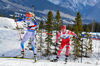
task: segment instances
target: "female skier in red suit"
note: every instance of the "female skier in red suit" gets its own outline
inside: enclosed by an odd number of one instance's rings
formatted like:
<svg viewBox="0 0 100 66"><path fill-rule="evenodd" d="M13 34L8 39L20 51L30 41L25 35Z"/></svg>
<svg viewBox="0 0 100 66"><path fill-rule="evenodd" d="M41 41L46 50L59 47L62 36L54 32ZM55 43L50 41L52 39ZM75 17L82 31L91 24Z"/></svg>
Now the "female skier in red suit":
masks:
<svg viewBox="0 0 100 66"><path fill-rule="evenodd" d="M66 55L65 61L67 62L68 59L67 58L69 55L70 44L70 40L69 35L73 35L74 36L80 40L78 36L74 33L69 30L66 30L66 25L62 25L61 30L62 31L59 31L58 35L57 33L56 41L56 45L58 45L58 39L60 35L62 39L61 46L60 44L59 48L56 59L52 60L53 62L57 62L60 56L60 54L65 45L66 45L66 52L65 57Z"/></svg>

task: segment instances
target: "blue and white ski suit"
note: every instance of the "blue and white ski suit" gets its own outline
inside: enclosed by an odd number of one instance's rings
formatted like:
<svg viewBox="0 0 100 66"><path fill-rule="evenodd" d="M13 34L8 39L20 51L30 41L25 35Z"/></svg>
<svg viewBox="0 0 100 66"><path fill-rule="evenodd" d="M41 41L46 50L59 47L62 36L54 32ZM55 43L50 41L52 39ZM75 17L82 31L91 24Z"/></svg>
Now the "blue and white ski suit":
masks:
<svg viewBox="0 0 100 66"><path fill-rule="evenodd" d="M38 24L37 23L33 17L28 20L26 18L25 16L24 18L16 20L19 22L23 21L26 22L27 31L23 38L21 42L21 51L25 50L24 49L24 44L30 37L31 39L31 43L32 49L34 54L36 54L35 43L35 37L36 33L35 28L36 28ZM28 26L34 26L30 28Z"/></svg>

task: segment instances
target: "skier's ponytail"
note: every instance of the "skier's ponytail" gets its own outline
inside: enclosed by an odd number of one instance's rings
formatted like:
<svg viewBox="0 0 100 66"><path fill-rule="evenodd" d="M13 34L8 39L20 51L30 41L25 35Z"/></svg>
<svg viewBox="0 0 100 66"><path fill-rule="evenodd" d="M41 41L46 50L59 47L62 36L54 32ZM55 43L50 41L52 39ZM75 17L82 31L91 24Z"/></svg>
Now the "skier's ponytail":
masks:
<svg viewBox="0 0 100 66"><path fill-rule="evenodd" d="M27 13L32 15L33 18L35 15L35 14L31 12L27 12Z"/></svg>

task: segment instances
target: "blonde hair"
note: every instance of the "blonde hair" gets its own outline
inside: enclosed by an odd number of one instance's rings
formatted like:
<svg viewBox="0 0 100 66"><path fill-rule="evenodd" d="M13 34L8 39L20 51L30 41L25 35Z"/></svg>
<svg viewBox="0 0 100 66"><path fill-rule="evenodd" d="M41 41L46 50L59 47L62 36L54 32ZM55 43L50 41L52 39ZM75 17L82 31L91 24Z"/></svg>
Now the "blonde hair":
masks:
<svg viewBox="0 0 100 66"><path fill-rule="evenodd" d="M35 14L31 12L27 12L27 13L32 15L34 18Z"/></svg>

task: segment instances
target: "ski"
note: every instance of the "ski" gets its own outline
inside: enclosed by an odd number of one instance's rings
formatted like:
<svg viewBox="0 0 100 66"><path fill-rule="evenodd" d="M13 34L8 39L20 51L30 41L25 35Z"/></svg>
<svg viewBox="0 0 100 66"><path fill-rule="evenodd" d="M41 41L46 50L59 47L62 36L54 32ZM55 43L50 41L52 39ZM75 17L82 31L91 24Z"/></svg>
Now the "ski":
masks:
<svg viewBox="0 0 100 66"><path fill-rule="evenodd" d="M38 62L39 59L28 58L20 57L14 56L16 57L7 56L5 57L0 57L1 58L6 58L17 59L29 60L33 60L33 64L34 63Z"/></svg>
<svg viewBox="0 0 100 66"><path fill-rule="evenodd" d="M33 61L35 62L32 63L35 63L39 61L37 59Z"/></svg>
<svg viewBox="0 0 100 66"><path fill-rule="evenodd" d="M69 58L65 58L65 63L63 64L66 64L68 59Z"/></svg>
<svg viewBox="0 0 100 66"><path fill-rule="evenodd" d="M7 56L5 57L0 57L1 58L9 58L20 59L24 59L31 60L35 60L32 58L26 58L20 57L14 56L16 57Z"/></svg>
<svg viewBox="0 0 100 66"><path fill-rule="evenodd" d="M58 59L52 59L54 60L50 60L50 62L58 62Z"/></svg>
<svg viewBox="0 0 100 66"><path fill-rule="evenodd" d="M67 62L63 63L66 64L67 64Z"/></svg>
<svg viewBox="0 0 100 66"><path fill-rule="evenodd" d="M54 60L50 60L50 62L54 62Z"/></svg>
<svg viewBox="0 0 100 66"><path fill-rule="evenodd" d="M59 61L50 60L50 62L57 62ZM64 64L67 64L67 61L65 61Z"/></svg>

